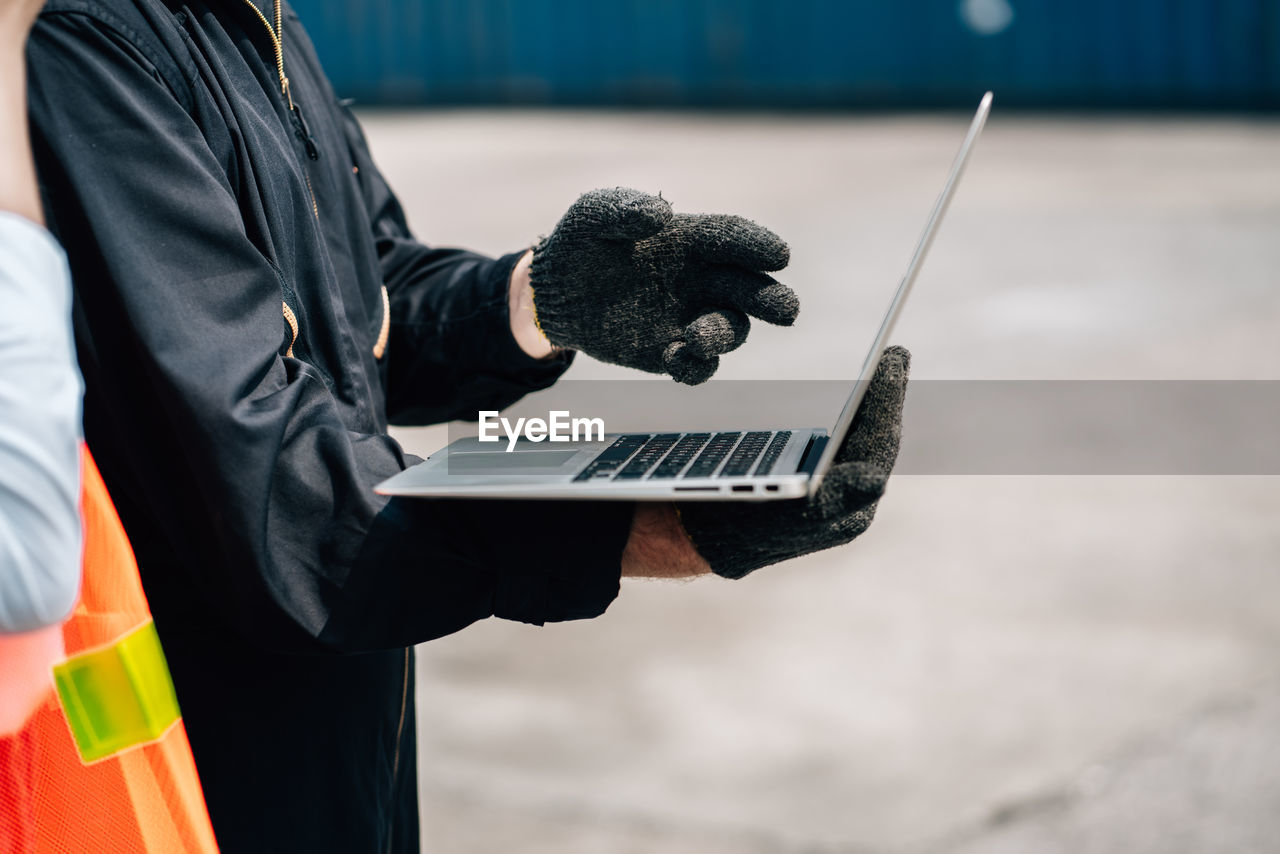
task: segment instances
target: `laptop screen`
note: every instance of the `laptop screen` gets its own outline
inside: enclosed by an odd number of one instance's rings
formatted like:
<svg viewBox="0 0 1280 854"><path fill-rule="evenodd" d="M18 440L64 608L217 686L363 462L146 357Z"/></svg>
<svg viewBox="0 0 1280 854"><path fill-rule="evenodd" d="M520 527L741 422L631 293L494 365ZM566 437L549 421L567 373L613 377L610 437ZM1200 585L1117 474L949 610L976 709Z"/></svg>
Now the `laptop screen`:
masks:
<svg viewBox="0 0 1280 854"><path fill-rule="evenodd" d="M810 495L814 494L819 487L823 476L833 461L852 423L881 357L888 345L890 336L957 187L972 149L985 124L994 95L988 91L982 99L954 161L945 185L937 200L906 271L895 293L876 336L867 354L854 387L830 434L832 439L827 442L810 483Z"/></svg>

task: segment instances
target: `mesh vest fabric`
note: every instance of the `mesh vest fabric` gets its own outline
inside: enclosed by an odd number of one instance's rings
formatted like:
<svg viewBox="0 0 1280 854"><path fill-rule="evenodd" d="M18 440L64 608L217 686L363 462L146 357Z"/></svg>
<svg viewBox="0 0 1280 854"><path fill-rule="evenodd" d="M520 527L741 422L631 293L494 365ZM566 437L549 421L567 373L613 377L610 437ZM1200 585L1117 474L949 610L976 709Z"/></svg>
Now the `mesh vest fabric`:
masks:
<svg viewBox="0 0 1280 854"><path fill-rule="evenodd" d="M0 809L8 815L29 817L11 822L16 827L10 839L0 838L0 851L45 854L97 851L125 854L209 854L218 851L183 724L179 718L157 738L85 765L56 695L52 690L21 733L8 741L3 759L7 764L6 783L0 791ZM151 618L133 555L97 468L86 451L84 455L83 504L85 543L83 592L75 609L62 628L67 656L107 647L147 624Z"/></svg>

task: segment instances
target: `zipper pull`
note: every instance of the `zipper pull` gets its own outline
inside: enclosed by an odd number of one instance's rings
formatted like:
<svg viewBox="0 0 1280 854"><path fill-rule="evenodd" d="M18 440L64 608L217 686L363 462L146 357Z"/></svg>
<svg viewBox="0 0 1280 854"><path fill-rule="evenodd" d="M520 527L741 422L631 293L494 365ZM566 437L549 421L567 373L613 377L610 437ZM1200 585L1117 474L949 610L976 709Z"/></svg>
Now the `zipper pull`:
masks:
<svg viewBox="0 0 1280 854"><path fill-rule="evenodd" d="M303 117L300 107L295 104L290 104L290 110L291 122L294 128L295 134L303 144L309 158L314 161L318 160L319 155L318 148Z"/></svg>

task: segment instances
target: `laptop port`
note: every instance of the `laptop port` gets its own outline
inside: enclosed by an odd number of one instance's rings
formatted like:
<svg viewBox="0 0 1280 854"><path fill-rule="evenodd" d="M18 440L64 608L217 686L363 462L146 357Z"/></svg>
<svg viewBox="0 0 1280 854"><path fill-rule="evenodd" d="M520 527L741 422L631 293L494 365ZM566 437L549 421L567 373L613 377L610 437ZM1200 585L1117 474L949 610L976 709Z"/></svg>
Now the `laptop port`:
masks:
<svg viewBox="0 0 1280 854"><path fill-rule="evenodd" d="M749 484L745 484L741 485L734 485L731 490L736 493L749 492L754 492L754 486Z"/></svg>
<svg viewBox="0 0 1280 854"><path fill-rule="evenodd" d="M778 492L780 488L777 484L768 484L764 487L767 492Z"/></svg>

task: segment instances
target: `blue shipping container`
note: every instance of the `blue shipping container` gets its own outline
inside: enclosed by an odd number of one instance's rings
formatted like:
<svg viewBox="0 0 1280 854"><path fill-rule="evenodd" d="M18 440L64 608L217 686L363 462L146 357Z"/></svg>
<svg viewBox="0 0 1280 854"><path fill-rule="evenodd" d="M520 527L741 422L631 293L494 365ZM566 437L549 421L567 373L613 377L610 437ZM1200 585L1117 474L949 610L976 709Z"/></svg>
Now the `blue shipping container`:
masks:
<svg viewBox="0 0 1280 854"><path fill-rule="evenodd" d="M295 0L298 10L339 93L367 103L422 104L544 104L867 107L969 105L980 90L996 89L1004 105L1272 109L1280 105L1280 0L824 0Z"/></svg>

